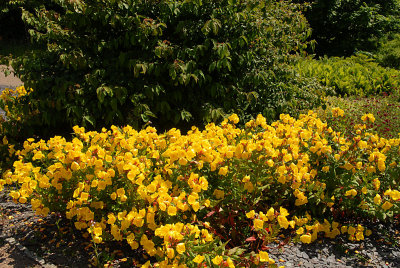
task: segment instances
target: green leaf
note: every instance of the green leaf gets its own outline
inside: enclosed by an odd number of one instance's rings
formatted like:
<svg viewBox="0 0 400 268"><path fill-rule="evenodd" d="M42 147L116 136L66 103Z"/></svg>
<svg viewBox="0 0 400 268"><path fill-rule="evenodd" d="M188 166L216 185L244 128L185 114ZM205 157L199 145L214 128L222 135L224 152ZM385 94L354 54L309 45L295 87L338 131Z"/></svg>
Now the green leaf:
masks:
<svg viewBox="0 0 400 268"><path fill-rule="evenodd" d="M90 125L95 126L95 121L94 117L86 115L86 116L83 117L84 121L86 121L90 123Z"/></svg>

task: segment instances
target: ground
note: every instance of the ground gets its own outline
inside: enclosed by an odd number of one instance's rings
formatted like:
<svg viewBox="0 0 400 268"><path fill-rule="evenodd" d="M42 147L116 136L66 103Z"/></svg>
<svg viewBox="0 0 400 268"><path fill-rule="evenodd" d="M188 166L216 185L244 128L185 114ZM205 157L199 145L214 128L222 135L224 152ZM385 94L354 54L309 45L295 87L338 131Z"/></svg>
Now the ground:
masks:
<svg viewBox="0 0 400 268"><path fill-rule="evenodd" d="M22 85L22 81L18 78L13 75L10 75L6 76L4 72L7 68L8 67L4 65L0 65L0 89L2 89L6 87L16 87Z"/></svg>

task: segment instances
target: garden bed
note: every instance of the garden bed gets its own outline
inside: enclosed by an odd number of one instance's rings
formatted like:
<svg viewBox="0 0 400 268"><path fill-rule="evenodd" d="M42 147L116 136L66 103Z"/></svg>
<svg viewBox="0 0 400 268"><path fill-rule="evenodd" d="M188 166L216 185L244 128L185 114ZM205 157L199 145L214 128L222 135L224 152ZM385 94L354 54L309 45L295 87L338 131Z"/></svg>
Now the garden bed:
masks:
<svg viewBox="0 0 400 268"><path fill-rule="evenodd" d="M67 220L61 220L54 215L43 218L36 216L28 205L14 203L2 192L0 196L1 217L0 256L0 267L29 267L33 268L46 267L93 267L95 253L88 240L83 237L83 233L75 230ZM376 224L372 229L374 234L360 242L352 242L343 237L333 239L323 239L311 244L292 243L282 237L270 244L269 254L278 264L287 267L400 267L400 236L399 232L400 228L399 222L390 225ZM109 267L138 267L133 264L139 260L143 260L143 255L133 251L124 244L103 245L100 250L102 262L106 263L108 258ZM10 237L17 241L10 243ZM23 248L16 246L20 244Z"/></svg>

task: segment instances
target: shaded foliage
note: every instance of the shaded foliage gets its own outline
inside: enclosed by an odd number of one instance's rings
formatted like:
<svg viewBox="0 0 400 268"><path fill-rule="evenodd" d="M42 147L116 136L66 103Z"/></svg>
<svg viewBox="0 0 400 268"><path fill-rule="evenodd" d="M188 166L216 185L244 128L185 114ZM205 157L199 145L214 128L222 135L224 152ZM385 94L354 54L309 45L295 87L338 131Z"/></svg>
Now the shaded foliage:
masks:
<svg viewBox="0 0 400 268"><path fill-rule="evenodd" d="M298 5L284 1L237 1L233 0L179 1L142 1L136 0L74 1L54 0L49 7L44 0L35 0L28 10L22 3L24 20L30 28L29 32L34 43L43 47L11 61L13 67L26 86L34 89L26 103L28 109L41 111L30 122L33 129L42 134L44 130L51 134L63 131L76 124L91 127L100 127L113 124L130 124L137 128L150 121L161 130L175 126L184 128L194 124L199 125L222 118L226 113L236 112L246 119L257 113L262 113L271 119L283 112L294 112L298 106L313 107L319 100L314 91L324 90L312 80L297 77L287 65L292 61L291 54L306 48L310 31Z"/></svg>
<svg viewBox="0 0 400 268"><path fill-rule="evenodd" d="M400 23L399 17L400 13L400 2L397 0L312 0L308 1L298 0L295 2L310 2L311 7L304 13L308 20L313 31L312 38L317 41L316 51L318 55L345 56L349 56L357 50L369 50L374 49L377 45L377 40L385 35L388 31L398 31Z"/></svg>

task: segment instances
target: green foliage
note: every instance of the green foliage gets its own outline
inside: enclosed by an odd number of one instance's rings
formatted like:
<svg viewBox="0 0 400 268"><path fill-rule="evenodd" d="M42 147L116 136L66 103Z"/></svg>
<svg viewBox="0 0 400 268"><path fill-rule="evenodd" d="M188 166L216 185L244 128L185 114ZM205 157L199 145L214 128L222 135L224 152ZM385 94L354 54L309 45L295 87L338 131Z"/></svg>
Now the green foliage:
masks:
<svg viewBox="0 0 400 268"><path fill-rule="evenodd" d="M21 18L21 10L17 8L17 4L22 2L20 0L14 1L16 0L2 0L0 3L0 41L12 39L17 39L19 40L27 38L27 33L23 22Z"/></svg>
<svg viewBox="0 0 400 268"><path fill-rule="evenodd" d="M400 69L400 34L396 34L390 39L385 39L381 41L381 45L377 51L376 54L377 61L382 65L386 67L397 68L395 69Z"/></svg>
<svg viewBox="0 0 400 268"><path fill-rule="evenodd" d="M150 121L160 129L197 125L220 119L226 114L234 111L246 119L259 112L271 118L283 112L292 112L297 106L314 105L319 101L314 92L322 89L319 85L307 79L297 78L287 66L291 62L290 55L294 52L306 48L305 40L309 37L310 31L298 5L281 1L238 1L234 0L160 1L119 0L93 1L52 1L52 7L43 5L48 1L38 0L34 12L24 9L23 18L29 26L33 42L44 47L12 61L12 66L25 85L34 89L29 98L29 109L41 111L32 121L41 125L40 130L54 133L57 128L69 129L71 125L77 124L90 127L100 127L112 124L130 124L137 128Z"/></svg>
<svg viewBox="0 0 400 268"><path fill-rule="evenodd" d="M306 59L299 61L296 67L298 72L303 76L310 77L317 77L325 86L333 87L337 94L342 95L351 95L364 96L377 95L384 92L387 93L394 93L398 92L400 84L399 78L400 76L400 72L396 70L382 67L369 57L361 54L360 55L344 58L335 57L329 58L326 57L319 60L311 59Z"/></svg>
<svg viewBox="0 0 400 268"><path fill-rule="evenodd" d="M400 23L399 17L400 9L400 2L397 0L311 0L309 1L299 0L295 2L311 2L311 7L305 14L313 31L312 38L317 41L316 51L320 55L349 56L357 50L372 50L376 45L376 40L385 35L390 31L398 31Z"/></svg>

